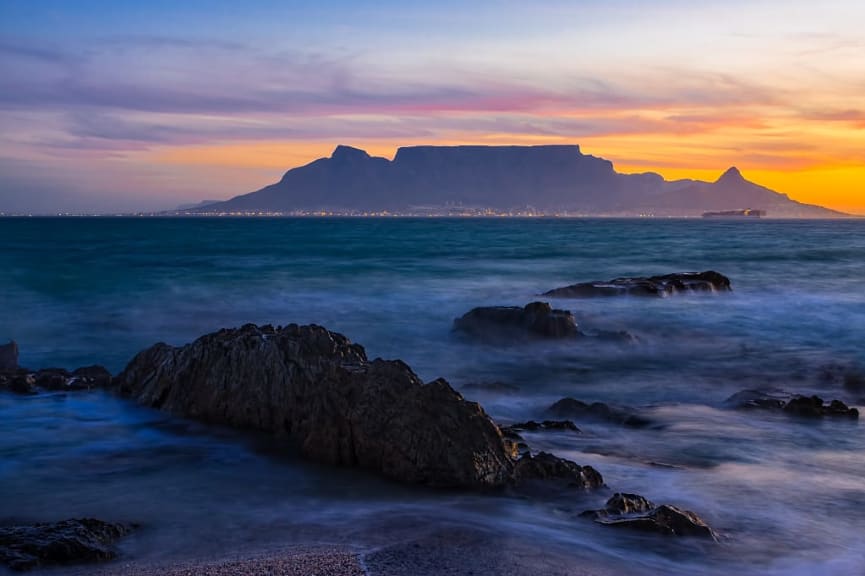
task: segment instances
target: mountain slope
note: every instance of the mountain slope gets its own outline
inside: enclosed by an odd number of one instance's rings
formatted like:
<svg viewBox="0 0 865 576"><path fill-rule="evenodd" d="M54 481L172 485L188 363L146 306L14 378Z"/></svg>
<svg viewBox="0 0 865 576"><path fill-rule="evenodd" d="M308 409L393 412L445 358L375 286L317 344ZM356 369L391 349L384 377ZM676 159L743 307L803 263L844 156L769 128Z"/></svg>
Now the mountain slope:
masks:
<svg viewBox="0 0 865 576"><path fill-rule="evenodd" d="M341 145L330 156L288 171L280 181L257 191L190 211L198 213L319 211L352 212L390 211L397 212L435 211L450 206L503 211L531 208L545 213L564 212L584 214L630 215L649 212L660 215L691 216L712 210L753 208L766 210L770 216L797 217L837 217L843 214L815 206L800 204L783 195L745 180L737 169L732 168L714 183L695 181L668 182L656 174L619 174L609 161L582 153L577 145L533 146L420 146L400 148L392 161L370 156L362 150Z"/></svg>

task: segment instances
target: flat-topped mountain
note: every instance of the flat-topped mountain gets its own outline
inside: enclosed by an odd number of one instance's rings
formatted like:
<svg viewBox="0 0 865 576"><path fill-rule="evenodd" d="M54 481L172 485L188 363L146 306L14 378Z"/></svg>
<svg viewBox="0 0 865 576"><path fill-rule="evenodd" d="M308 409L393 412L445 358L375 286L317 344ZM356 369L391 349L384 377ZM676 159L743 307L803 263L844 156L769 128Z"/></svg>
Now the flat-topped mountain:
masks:
<svg viewBox="0 0 865 576"><path fill-rule="evenodd" d="M698 216L706 211L746 209L765 210L770 217L839 217L845 214L817 206L798 203L783 195L745 180L737 169L731 168L713 183L689 180L667 181L656 173L624 174L616 172L611 161L582 153L578 145L520 146L419 146L399 148L393 160L371 156L362 150L340 144L330 156L288 171L280 181L254 192L189 210L196 213L325 211L346 213L387 211L408 213L443 212L456 208L469 210L524 211L594 215L635 215L648 213L667 216Z"/></svg>

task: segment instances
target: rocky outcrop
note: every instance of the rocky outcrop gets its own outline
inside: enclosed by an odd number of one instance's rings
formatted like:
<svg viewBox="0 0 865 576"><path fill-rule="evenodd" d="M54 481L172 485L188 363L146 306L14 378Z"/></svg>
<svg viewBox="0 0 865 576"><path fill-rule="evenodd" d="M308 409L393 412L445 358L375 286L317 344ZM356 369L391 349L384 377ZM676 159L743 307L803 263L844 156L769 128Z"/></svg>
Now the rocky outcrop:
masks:
<svg viewBox="0 0 865 576"><path fill-rule="evenodd" d="M731 290L731 284L729 278L715 271L676 273L659 276L645 277L630 277L618 278L608 281L600 281L579 283L545 292L542 296L562 298L581 298L629 295L634 296L666 297L680 293L707 292L722 292Z"/></svg>
<svg viewBox="0 0 865 576"><path fill-rule="evenodd" d="M454 330L482 340L491 341L513 340L522 338L565 339L575 338L582 335L570 311L554 309L546 302L534 302L522 307L481 307L475 308L454 321Z"/></svg>
<svg viewBox="0 0 865 576"><path fill-rule="evenodd" d="M71 519L53 523L40 523L28 525L0 526L0 562L14 570L26 570L44 566L68 564L109 560L116 557L116 551L113 546L114 542L129 532L133 527L121 524L109 523L93 519Z"/></svg>
<svg viewBox="0 0 865 576"><path fill-rule="evenodd" d="M648 419L638 415L632 409L614 407L598 402L589 404L573 398L567 397L556 402L547 409L546 413L551 416L557 418L592 419L607 421L631 427L640 428L649 426L653 423Z"/></svg>
<svg viewBox="0 0 865 576"><path fill-rule="evenodd" d="M0 390L6 390L21 394L35 394L40 391L68 391L87 390L108 387L112 381L111 374L102 366L89 366L76 369L71 372L61 368L49 368L32 372L22 367L12 371L0 372Z"/></svg>
<svg viewBox="0 0 865 576"><path fill-rule="evenodd" d="M522 432L527 431L531 432L542 431L561 431L580 432L579 428L570 420L545 420L541 422L531 420L526 422L513 424L501 428L502 431Z"/></svg>
<svg viewBox="0 0 865 576"><path fill-rule="evenodd" d="M604 509L583 512L581 516L592 518L597 522L605 525L673 536L684 536L717 540L715 532L695 513L669 505L656 505L645 498L635 494L617 493L607 501Z"/></svg>
<svg viewBox="0 0 865 576"><path fill-rule="evenodd" d="M467 401L442 379L425 384L401 361L367 360L364 349L341 335L317 326L258 327L250 324L238 329L228 329L207 335L181 348L158 344L138 354L115 380L118 392L148 406L209 422L288 435L307 457L325 463L369 469L399 481L445 487L488 488L511 486L530 476L529 471L516 475L517 468L525 469L513 442L506 438L477 403Z"/></svg>
<svg viewBox="0 0 865 576"><path fill-rule="evenodd" d="M857 409L848 406L839 400L833 400L827 404L818 396L795 396L776 390L765 391L759 390L744 390L729 397L725 402L726 407L741 410L765 410L782 412L792 416L810 418L835 417L858 419L859 413Z"/></svg>

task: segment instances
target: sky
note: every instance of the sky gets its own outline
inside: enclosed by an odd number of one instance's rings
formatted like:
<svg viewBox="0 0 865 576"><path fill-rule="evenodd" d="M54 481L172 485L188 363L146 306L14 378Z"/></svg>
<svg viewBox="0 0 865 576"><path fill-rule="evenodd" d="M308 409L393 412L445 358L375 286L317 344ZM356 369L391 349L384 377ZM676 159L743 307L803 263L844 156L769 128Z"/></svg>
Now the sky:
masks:
<svg viewBox="0 0 865 576"><path fill-rule="evenodd" d="M347 144L390 158L399 146L422 144L580 144L584 152L612 160L620 172L657 172L668 178L716 179L727 167L736 165L748 179L807 202L865 215L865 4L859 0L725 0L487 1L248 1L0 0L0 212L101 212L169 209L179 204L227 198L274 183L288 169L330 154L336 144Z"/></svg>

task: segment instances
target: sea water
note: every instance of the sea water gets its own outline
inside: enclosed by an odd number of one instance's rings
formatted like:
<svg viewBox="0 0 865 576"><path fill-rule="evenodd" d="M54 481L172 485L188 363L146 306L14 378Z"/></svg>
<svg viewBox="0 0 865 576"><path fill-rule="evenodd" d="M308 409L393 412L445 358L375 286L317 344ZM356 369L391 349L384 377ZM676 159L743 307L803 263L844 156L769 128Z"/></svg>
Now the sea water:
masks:
<svg viewBox="0 0 865 576"><path fill-rule="evenodd" d="M865 570L865 424L845 419L797 420L780 414L729 410L723 401L742 389L775 389L865 405L865 390L844 384L844 375L865 375L865 221L734 221L567 219L304 219L0 218L0 338L18 341L22 365L34 368L102 364L116 373L140 350L160 340L177 346L213 330L248 323L317 323L364 345L369 357L402 358L425 380L444 377L501 423L542 418L545 408L564 396L628 406L653 424L638 430L604 422L580 421L581 433L526 433L529 445L598 468L611 490L551 501L433 491L400 486L356 471L314 466L266 437L205 426L142 408L103 392L0 397L0 519L35 521L87 516L140 523L142 527L122 544L125 559L181 560L295 543L338 543L368 552L426 536L471 530L557 558L558 566L594 566L640 574L860 574ZM452 333L452 320L478 305L522 305L542 298L538 294L573 282L710 269L731 277L733 293L551 301L573 312L582 330L625 330L637 338L631 344L584 340L493 345L469 341ZM718 545L674 540L606 528L577 517L583 509L601 506L612 491L633 492L697 512L721 534Z"/></svg>

